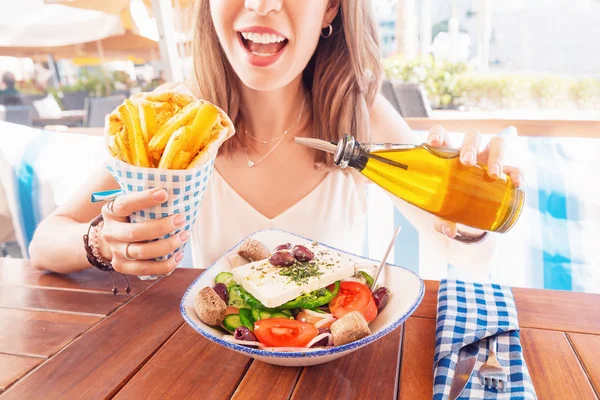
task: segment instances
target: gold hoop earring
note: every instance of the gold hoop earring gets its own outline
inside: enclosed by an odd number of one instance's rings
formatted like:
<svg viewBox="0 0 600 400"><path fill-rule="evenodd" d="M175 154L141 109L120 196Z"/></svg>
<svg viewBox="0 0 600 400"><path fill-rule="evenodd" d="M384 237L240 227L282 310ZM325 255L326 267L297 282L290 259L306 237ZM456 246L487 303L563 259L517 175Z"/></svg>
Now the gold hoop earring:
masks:
<svg viewBox="0 0 600 400"><path fill-rule="evenodd" d="M322 29L321 36L324 38L328 38L332 35L333 31L333 28L331 24L330 24L325 28L323 29L328 29L327 35L323 34L323 30Z"/></svg>

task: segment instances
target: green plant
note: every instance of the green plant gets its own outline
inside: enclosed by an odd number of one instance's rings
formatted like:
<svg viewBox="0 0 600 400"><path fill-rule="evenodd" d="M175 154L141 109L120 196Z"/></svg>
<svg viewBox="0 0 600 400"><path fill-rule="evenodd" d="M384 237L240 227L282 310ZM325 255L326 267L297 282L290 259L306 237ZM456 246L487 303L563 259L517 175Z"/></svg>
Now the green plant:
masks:
<svg viewBox="0 0 600 400"><path fill-rule="evenodd" d="M454 108L458 107L492 109L501 108L600 108L600 78L589 77L577 78L569 76L544 74L539 75L490 72L486 73L477 73L464 63L453 63L426 58L408 59L401 56L394 56L384 60L384 68L387 78L394 81L422 84L433 108Z"/></svg>
<svg viewBox="0 0 600 400"><path fill-rule="evenodd" d="M401 56L394 56L384 60L384 69L388 79L409 83L418 83L422 84L428 96L430 101L434 107L444 108L457 106L457 100L460 94L457 90L458 82L459 78L469 69L466 63L454 63L443 61L437 61L432 58L419 58L408 60Z"/></svg>
<svg viewBox="0 0 600 400"><path fill-rule="evenodd" d="M60 88L64 92L76 92L81 91L88 92L91 97L98 97L107 96L111 94L115 91L115 81L108 76L103 72L95 74L91 73L87 70L84 69L75 83L71 85L65 85Z"/></svg>

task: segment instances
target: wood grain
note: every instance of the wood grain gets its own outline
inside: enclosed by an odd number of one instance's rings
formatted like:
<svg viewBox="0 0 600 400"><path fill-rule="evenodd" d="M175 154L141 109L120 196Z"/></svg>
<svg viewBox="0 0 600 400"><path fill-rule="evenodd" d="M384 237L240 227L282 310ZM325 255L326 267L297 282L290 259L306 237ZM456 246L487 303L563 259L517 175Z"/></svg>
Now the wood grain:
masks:
<svg viewBox="0 0 600 400"><path fill-rule="evenodd" d="M101 316L94 316L14 309L6 309L0 308L0 352L12 354L44 357L48 357L57 352L100 320Z"/></svg>
<svg viewBox="0 0 600 400"><path fill-rule="evenodd" d="M213 400L229 399L246 371L251 358L226 349L204 338L185 323L181 328L132 379L117 395L114 399L187 399L200 397Z"/></svg>
<svg viewBox="0 0 600 400"><path fill-rule="evenodd" d="M520 327L545 329L563 331L600 334L600 295L594 294L568 292L562 291L516 288L512 288L518 313ZM437 292L439 288L439 281L425 281L426 290L422 303L413 315L428 318L436 318L437 302Z"/></svg>
<svg viewBox="0 0 600 400"><path fill-rule="evenodd" d="M0 393L7 389L8 387L38 365L44 360L40 358L27 357L3 354L0 354Z"/></svg>
<svg viewBox="0 0 600 400"><path fill-rule="evenodd" d="M557 330L562 331L600 334L600 295L559 291L513 288L513 292L518 312L519 323L523 327Z"/></svg>
<svg viewBox="0 0 600 400"><path fill-rule="evenodd" d="M413 315L413 316L417 317L432 318L436 318L437 310L437 293L439 289L439 282L435 281L425 280L425 293L423 299L421 303Z"/></svg>
<svg viewBox="0 0 600 400"><path fill-rule="evenodd" d="M569 333L568 336L580 360L598 395L600 396L600 336L596 335L590 335Z"/></svg>
<svg viewBox="0 0 600 400"><path fill-rule="evenodd" d="M289 399L303 368L284 367L271 365L258 361L254 361L233 396L231 400L261 400L265 399L274 400L285 400Z"/></svg>
<svg viewBox="0 0 600 400"><path fill-rule="evenodd" d="M521 329L521 341L525 360L528 366L536 392L540 400L548 399L575 400L597 399L594 391L566 336L563 332L533 329Z"/></svg>
<svg viewBox="0 0 600 400"><path fill-rule="evenodd" d="M91 399L106 398L115 395L120 389L183 323L179 310L179 306L182 295L200 271L188 269L178 269L171 276L164 278L139 295L125 306L108 317L32 373L7 390L2 400L43 398L48 399L80 398Z"/></svg>
<svg viewBox="0 0 600 400"><path fill-rule="evenodd" d="M41 310L65 312L90 314L106 316L130 298L122 296L115 296L109 292L105 294L97 293L82 292L37 288L10 286L0 286L0 307L35 310Z"/></svg>
<svg viewBox="0 0 600 400"><path fill-rule="evenodd" d="M112 288L112 282L108 273L99 270L95 268L91 268L78 272L64 275L36 270L33 268L28 260L18 259L0 258L0 285L55 288L106 293L110 292ZM118 274L114 275L118 286L119 292L116 296L125 296L130 297L138 293L156 281L145 281L141 280L136 277L130 277L131 287L131 294L125 294L126 280Z"/></svg>
<svg viewBox="0 0 600 400"><path fill-rule="evenodd" d="M317 399L394 399L397 389L397 371L400 348L401 327L393 332L361 349L329 363L306 368L302 372L292 396L292 400Z"/></svg>
<svg viewBox="0 0 600 400"><path fill-rule="evenodd" d="M590 137L588 138L600 137L600 120L537 120L515 119L489 119L485 118L459 119L406 118L405 120L412 129L417 130L428 130L437 125L442 125L447 131L465 132L466 130L475 128L482 132L491 133L498 132L509 126L516 126L520 136L568 137Z"/></svg>
<svg viewBox="0 0 600 400"><path fill-rule="evenodd" d="M408 400L417 399L431 399L433 394L433 372L432 368L435 349L435 337L436 321L433 319L410 317L404 325L404 330L402 348L402 357L400 374L399 393L399 398Z"/></svg>

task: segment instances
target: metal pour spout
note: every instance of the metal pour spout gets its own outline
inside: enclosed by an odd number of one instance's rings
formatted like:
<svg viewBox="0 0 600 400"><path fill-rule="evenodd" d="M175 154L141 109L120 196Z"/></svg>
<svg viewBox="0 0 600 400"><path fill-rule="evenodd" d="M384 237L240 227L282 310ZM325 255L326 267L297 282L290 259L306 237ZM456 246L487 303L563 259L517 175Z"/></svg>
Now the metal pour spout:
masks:
<svg viewBox="0 0 600 400"><path fill-rule="evenodd" d="M335 154L337 149L337 145L323 140L311 138L295 137L295 143L299 144L315 149L323 151L330 153Z"/></svg>

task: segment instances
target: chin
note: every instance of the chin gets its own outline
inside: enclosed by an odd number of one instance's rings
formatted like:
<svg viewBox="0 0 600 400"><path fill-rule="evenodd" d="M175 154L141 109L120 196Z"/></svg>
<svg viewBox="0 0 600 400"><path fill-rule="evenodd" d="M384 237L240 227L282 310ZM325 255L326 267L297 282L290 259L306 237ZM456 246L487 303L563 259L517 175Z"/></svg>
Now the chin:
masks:
<svg viewBox="0 0 600 400"><path fill-rule="evenodd" d="M238 75L242 83L249 88L256 91L275 91L285 87L290 84L293 78L287 79L282 78L274 79L274 77L281 77L281 75L275 72L271 73L248 73L248 71L244 71L244 73Z"/></svg>

